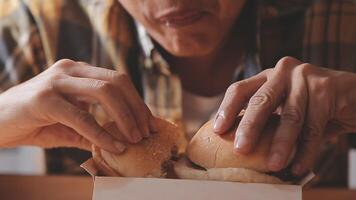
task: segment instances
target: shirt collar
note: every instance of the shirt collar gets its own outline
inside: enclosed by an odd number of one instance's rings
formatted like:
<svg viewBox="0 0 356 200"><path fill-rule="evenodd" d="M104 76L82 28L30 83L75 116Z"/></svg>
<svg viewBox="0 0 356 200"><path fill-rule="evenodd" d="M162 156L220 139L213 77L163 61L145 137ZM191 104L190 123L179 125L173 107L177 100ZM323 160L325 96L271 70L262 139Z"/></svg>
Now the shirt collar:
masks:
<svg viewBox="0 0 356 200"><path fill-rule="evenodd" d="M161 74L166 75L171 75L171 72L169 66L167 62L157 50L154 45L152 38L151 38L142 24L137 21L135 21L136 28L138 33L138 41L140 45L143 52L144 59L143 67L147 70L152 70L159 71Z"/></svg>
<svg viewBox="0 0 356 200"><path fill-rule="evenodd" d="M142 24L136 21L135 22L136 27L138 34L138 40L141 47L143 51L145 57L151 57L152 53L152 52L154 49L154 45L152 40L151 37L150 37Z"/></svg>

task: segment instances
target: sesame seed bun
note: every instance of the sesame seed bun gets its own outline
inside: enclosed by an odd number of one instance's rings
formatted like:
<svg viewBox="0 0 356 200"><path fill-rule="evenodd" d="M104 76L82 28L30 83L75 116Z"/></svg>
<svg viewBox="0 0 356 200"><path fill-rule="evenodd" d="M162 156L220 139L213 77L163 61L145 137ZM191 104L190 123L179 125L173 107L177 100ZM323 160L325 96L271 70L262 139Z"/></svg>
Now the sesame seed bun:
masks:
<svg viewBox="0 0 356 200"><path fill-rule="evenodd" d="M193 179L223 180L230 181L262 183L283 183L283 181L276 177L268 174L269 170L267 164L270 149L275 130L279 121L279 115L273 115L269 120L267 125L260 137L253 152L245 154L234 152L234 144L235 132L238 124L242 117L239 117L235 127L223 135L217 135L213 130L213 121L209 121L199 129L199 130L189 143L187 149L187 157L193 165L186 162L179 162L175 167L175 171L178 177L182 178ZM288 162L289 163L295 155L292 153ZM203 169L194 168L194 165L197 165Z"/></svg>
<svg viewBox="0 0 356 200"><path fill-rule="evenodd" d="M94 146L92 153L94 161L99 171L102 175L132 177L165 177L167 173L167 169L166 168L172 157L183 152L186 145L186 141L183 132L175 125L163 119L156 118L156 124L158 132L143 140L136 144L126 143L126 150L120 154L116 154L109 152Z"/></svg>

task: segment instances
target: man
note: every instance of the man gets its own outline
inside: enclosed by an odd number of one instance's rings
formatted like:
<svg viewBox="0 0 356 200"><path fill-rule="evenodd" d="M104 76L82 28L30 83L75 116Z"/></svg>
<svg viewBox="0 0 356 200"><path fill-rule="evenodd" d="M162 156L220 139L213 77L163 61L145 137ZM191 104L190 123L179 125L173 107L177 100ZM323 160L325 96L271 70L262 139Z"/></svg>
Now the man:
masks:
<svg viewBox="0 0 356 200"><path fill-rule="evenodd" d="M277 171L284 167L293 145L299 146L292 170L297 175L303 174L314 164L321 142L332 134L352 132L356 130L355 101L355 91L351 86L356 83L356 75L347 71L354 71L356 66L355 55L356 4L350 0L308 1L206 0L190 1L156 0L152 1L134 0L67 0L55 1L33 0L6 0L1 2L1 45L2 87L4 91L0 97L1 116L0 123L0 145L6 147L28 144L49 147L74 147L89 150L91 143L113 152L120 153L126 148L124 143L108 133L87 109L88 105L100 105L111 120L115 121L118 129L132 143L138 142L156 130L152 120L152 114L183 124L190 135L217 110L215 132L222 134L231 127L237 114L248 104L245 114L237 130L235 150L244 153L251 152L270 114L276 111L281 114L281 121L270 151L269 167L271 171Z"/></svg>

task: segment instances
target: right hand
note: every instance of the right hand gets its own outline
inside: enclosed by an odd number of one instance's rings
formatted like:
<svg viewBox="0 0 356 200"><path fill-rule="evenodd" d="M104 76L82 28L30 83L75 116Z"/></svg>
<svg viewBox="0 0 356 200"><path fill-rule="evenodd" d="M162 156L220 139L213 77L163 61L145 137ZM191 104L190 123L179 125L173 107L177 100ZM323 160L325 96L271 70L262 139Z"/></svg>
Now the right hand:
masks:
<svg viewBox="0 0 356 200"><path fill-rule="evenodd" d="M60 60L39 75L0 94L0 147L12 147L20 145L34 145L47 148L58 147L75 147L87 150L91 150L91 143L111 152L121 153L125 148L120 135L124 135L127 141L133 143L139 142L144 137L148 137L151 133L156 131L153 116L148 108L140 97L130 80L128 75L112 70L90 66L85 63L68 60ZM78 102L85 100L84 104L99 103L116 125L120 133L108 132L101 126L87 110L80 107Z"/></svg>

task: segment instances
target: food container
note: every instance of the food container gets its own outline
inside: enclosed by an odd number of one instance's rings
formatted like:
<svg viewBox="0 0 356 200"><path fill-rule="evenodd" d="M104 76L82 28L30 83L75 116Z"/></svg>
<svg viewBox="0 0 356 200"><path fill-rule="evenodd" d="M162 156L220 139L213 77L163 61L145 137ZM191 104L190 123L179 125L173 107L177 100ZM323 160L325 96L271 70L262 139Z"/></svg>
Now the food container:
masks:
<svg viewBox="0 0 356 200"><path fill-rule="evenodd" d="M313 178L313 174L307 175L298 185L281 185L271 184L249 183L214 181L191 180L179 179L147 178L112 177L102 176L97 176L97 171L94 163L91 159L82 164L82 166L87 172L93 176L94 185L93 190L93 200L137 200L141 199L148 200L156 200L160 199L165 200L181 200L185 199L190 200L234 200L238 199L249 200L264 200L268 199L275 200L302 200L302 187Z"/></svg>

